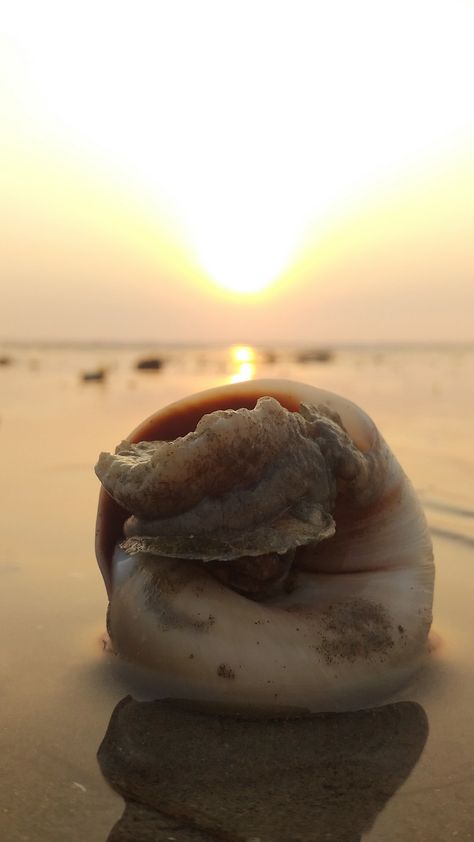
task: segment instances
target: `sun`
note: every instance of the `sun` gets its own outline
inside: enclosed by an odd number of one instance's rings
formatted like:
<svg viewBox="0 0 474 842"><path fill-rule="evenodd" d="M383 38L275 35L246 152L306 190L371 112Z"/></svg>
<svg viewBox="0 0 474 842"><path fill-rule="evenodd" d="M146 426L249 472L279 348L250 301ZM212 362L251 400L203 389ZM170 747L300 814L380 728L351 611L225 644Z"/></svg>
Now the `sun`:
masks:
<svg viewBox="0 0 474 842"><path fill-rule="evenodd" d="M382 190L388 179L410 173L419 161L462 133L471 119L472 39L472 8L462 0L400 0L387 16L386 4L371 0L349 3L288 3L226 4L209 0L184 6L159 0L144 0L138 13L131 7L85 0L76 15L61 0L29 1L9 5L5 13L11 61L5 79L16 81L19 97L33 122L60 147L97 163L127 186L169 210L170 227L177 224L200 269L215 286L234 295L255 296L264 293L289 270L310 230L324 230L328 220L352 207L372 189Z"/></svg>
<svg viewBox="0 0 474 842"><path fill-rule="evenodd" d="M273 286L292 259L297 249L299 231L296 225L292 227L280 214L272 214L270 208L261 208L258 214L242 199L239 207L235 207L235 197L231 217L222 218L212 206L202 205L199 214L193 215L188 204L184 203L184 216L189 222L189 231L185 236L190 245L196 261L203 269L211 283L221 290L242 297L261 295Z"/></svg>

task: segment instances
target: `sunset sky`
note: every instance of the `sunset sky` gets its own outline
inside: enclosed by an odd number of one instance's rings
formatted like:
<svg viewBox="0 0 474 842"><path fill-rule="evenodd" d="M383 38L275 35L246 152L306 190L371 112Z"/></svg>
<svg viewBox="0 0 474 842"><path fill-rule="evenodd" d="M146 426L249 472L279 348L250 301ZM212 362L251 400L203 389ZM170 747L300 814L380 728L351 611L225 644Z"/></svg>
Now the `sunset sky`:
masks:
<svg viewBox="0 0 474 842"><path fill-rule="evenodd" d="M149 1L60 3L17 0L3 11L0 26L0 263L1 277L0 339L70 339L184 341L284 341L345 342L474 340L474 5L466 0L400 0L395 4L375 2L267 2Z"/></svg>

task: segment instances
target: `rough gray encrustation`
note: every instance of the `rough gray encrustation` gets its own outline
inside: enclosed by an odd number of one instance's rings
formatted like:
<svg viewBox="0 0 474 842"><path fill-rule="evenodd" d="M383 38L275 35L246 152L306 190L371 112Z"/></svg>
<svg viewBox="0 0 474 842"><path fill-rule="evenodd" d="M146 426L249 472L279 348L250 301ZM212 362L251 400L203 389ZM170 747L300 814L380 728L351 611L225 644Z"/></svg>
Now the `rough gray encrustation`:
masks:
<svg viewBox="0 0 474 842"><path fill-rule="evenodd" d="M323 406L317 408L301 405L301 412L289 412L273 397L261 397L254 409L220 410L204 416L193 432L172 442L122 442L113 454L101 454L95 470L105 488L132 516L125 525L125 549L131 553L146 552L180 558L198 558L202 560L232 559L272 552L283 554L295 548L331 537L335 528L332 516L339 482L359 496L378 493L373 454L362 454L351 441L338 417Z"/></svg>

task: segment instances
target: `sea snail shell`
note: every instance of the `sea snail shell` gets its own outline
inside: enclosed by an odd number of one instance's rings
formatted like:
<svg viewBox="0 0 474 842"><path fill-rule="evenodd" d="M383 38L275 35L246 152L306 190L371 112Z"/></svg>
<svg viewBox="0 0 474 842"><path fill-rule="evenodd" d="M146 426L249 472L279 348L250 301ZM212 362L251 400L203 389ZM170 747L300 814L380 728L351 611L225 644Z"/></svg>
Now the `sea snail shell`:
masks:
<svg viewBox="0 0 474 842"><path fill-rule="evenodd" d="M432 549L424 515L411 484L370 418L349 400L312 386L283 380L262 380L226 386L193 395L162 409L142 423L113 455L102 453L96 471L104 486L99 497L96 550L110 599L108 626L113 649L127 660L142 665L156 676L157 694L234 706L276 706L323 711L349 710L382 701L406 681L424 657L431 621L434 575Z"/></svg>

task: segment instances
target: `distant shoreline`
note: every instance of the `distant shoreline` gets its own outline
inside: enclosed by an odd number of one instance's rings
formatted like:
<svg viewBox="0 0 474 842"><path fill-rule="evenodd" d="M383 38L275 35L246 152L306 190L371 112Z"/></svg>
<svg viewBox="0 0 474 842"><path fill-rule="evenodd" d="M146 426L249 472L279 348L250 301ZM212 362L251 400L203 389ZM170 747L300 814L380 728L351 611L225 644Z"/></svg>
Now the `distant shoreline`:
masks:
<svg viewBox="0 0 474 842"><path fill-rule="evenodd" d="M376 350L394 351L474 350L474 340L409 341L385 341L355 342L321 341L317 339L297 340L271 340L264 342L256 342L246 338L242 338L225 341L211 341L197 340L193 341L148 339L123 341L117 340L47 339L16 339L2 338L0 342L0 347L7 348L51 350L94 350L107 349L140 350L167 349L171 350L184 349L190 350L215 349L239 345L248 345L258 349L280 348L323 349L338 351L367 351Z"/></svg>

